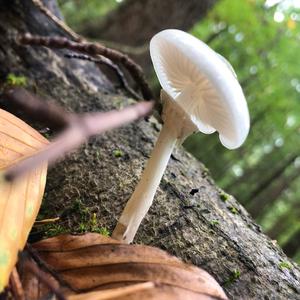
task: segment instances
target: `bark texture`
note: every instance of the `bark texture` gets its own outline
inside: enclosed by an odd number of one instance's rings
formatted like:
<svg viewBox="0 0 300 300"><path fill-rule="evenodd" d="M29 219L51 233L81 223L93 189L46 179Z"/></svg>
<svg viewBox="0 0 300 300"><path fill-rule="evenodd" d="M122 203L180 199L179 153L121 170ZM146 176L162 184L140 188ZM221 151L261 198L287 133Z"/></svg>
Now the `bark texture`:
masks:
<svg viewBox="0 0 300 300"><path fill-rule="evenodd" d="M101 22L87 24L81 32L88 37L117 42L125 45L136 46L141 46L148 42L154 34L161 30L169 28L176 28L184 30L188 30L205 15L210 8L214 5L217 0L189 0L185 1L179 0L146 0L142 1L138 0L126 0L114 10Z"/></svg>
<svg viewBox="0 0 300 300"><path fill-rule="evenodd" d="M141 226L135 241L141 243L157 246L183 259L203 268L215 277L232 299L300 299L300 268L288 259L274 241L265 236L240 204L232 197L225 194L216 186L203 165L179 147L175 151L156 195L154 204ZM48 179L43 211L49 217L62 216L61 226L76 229L83 215L82 207L74 205L79 202L97 214L100 226L104 226L112 230L125 204L138 180L158 134L159 125L154 119L150 118L113 131L94 139L50 171ZM45 35L58 34L59 30L27 0L0 0L0 79L4 80L8 72L27 76L31 87L41 96L53 98L70 110L77 111L104 111L126 105L133 101L120 94L116 93L111 83L95 68L89 62L83 63L70 62L62 56L63 51L56 52L43 48L22 47L16 44L14 38L17 33L28 31L32 33ZM121 150L124 155L113 155L116 149Z"/></svg>

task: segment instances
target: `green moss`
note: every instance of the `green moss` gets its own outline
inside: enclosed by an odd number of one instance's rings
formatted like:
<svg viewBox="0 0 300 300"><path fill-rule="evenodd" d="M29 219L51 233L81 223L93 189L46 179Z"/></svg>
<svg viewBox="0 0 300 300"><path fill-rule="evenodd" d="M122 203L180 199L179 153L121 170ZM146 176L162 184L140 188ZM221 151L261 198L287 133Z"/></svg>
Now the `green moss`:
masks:
<svg viewBox="0 0 300 300"><path fill-rule="evenodd" d="M113 153L114 157L118 158L123 156L124 154L122 150L118 149L114 150L113 149Z"/></svg>
<svg viewBox="0 0 300 300"><path fill-rule="evenodd" d="M9 73L6 79L6 84L10 86L19 86L23 87L27 86L27 78L23 76L18 76L14 74L10 73Z"/></svg>
<svg viewBox="0 0 300 300"><path fill-rule="evenodd" d="M88 224L86 224L82 222L80 223L79 224L78 229L75 231L78 231L80 233L84 233L88 231Z"/></svg>
<svg viewBox="0 0 300 300"><path fill-rule="evenodd" d="M98 219L96 213L93 213L90 220L88 226L89 224L89 231L92 232L98 233L105 236L109 236L110 234L109 230L108 229L104 227L100 227L98 223Z"/></svg>
<svg viewBox="0 0 300 300"><path fill-rule="evenodd" d="M230 272L230 274L229 278L225 281L224 286L226 286L230 285L235 282L240 278L241 274L240 270L236 269L234 269L234 270Z"/></svg>
<svg viewBox="0 0 300 300"><path fill-rule="evenodd" d="M63 225L52 223L54 224L49 224L45 225L44 229L45 231L45 236L49 237L53 237L62 234L69 233L70 231L62 226Z"/></svg>
<svg viewBox="0 0 300 300"><path fill-rule="evenodd" d="M219 225L219 221L217 220L211 220L210 223L212 226Z"/></svg>
<svg viewBox="0 0 300 300"><path fill-rule="evenodd" d="M228 200L230 197L231 196L226 193L222 191L223 192L220 192L219 196L222 201L224 202L228 201Z"/></svg>
<svg viewBox="0 0 300 300"><path fill-rule="evenodd" d="M279 263L278 267L282 270L286 269L290 270L292 269L292 265L287 261L283 261Z"/></svg>
<svg viewBox="0 0 300 300"><path fill-rule="evenodd" d="M99 233L100 234L106 236L110 236L110 234L109 230L105 227L101 227L97 228L94 228L91 232Z"/></svg>
<svg viewBox="0 0 300 300"><path fill-rule="evenodd" d="M230 213L237 214L238 214L238 210L234 207L232 206L228 206L230 207L226 207L232 212Z"/></svg>
<svg viewBox="0 0 300 300"><path fill-rule="evenodd" d="M79 213L81 221L87 222L90 218L90 214L89 209L86 205L84 205L81 199L76 199L73 203L72 210L74 210L78 215Z"/></svg>
<svg viewBox="0 0 300 300"><path fill-rule="evenodd" d="M98 221L97 223L97 217L96 213L93 213L91 218L90 223L92 227L95 226L97 226Z"/></svg>

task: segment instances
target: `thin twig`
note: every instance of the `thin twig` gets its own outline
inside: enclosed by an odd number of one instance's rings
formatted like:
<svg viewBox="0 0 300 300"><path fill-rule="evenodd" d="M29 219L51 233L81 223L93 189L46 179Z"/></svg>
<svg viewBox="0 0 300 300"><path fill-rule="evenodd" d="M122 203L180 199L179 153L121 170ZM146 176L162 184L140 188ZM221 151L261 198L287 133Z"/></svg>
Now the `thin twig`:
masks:
<svg viewBox="0 0 300 300"><path fill-rule="evenodd" d="M115 110L103 113L101 112L81 114L72 114L64 112L61 108L51 103L51 109L47 110L41 107L46 103L39 99L22 88L18 88L17 90L8 92L10 96L9 98L10 102L18 103L22 106L27 108L32 107L40 107L37 111L41 114L45 114L44 118L48 121L47 125L51 127L52 113L55 120L55 125L62 124L66 127L51 143L45 146L40 150L27 157L5 170L2 176L7 180L11 181L23 174L37 167L47 160L49 165L55 162L87 140L91 137L95 135L133 121L150 113L153 106L153 102L141 102L118 111ZM36 120L36 116L31 112L32 117ZM23 103L27 98L28 102Z"/></svg>
<svg viewBox="0 0 300 300"><path fill-rule="evenodd" d="M96 58L93 58L87 55L79 54L65 54L65 57L73 59L77 59L86 60L94 63L98 65L104 64L105 65L114 70L123 88L136 100L140 98L140 97L129 85L123 73L119 67L110 60L105 57L100 55Z"/></svg>
<svg viewBox="0 0 300 300"><path fill-rule="evenodd" d="M98 43L82 42L75 42L63 37L51 37L33 36L28 33L19 38L20 42L25 45L31 45L44 46L50 48L63 49L67 49L95 57L99 55L105 56L115 62L122 63L129 72L133 78L140 88L143 96L145 100L150 100L154 99L153 94L146 80L143 72L141 67L125 54L113 49L108 48Z"/></svg>
<svg viewBox="0 0 300 300"><path fill-rule="evenodd" d="M83 40L85 39L79 35L70 28L66 23L61 20L56 16L43 4L41 0L32 0L32 1L37 8L48 17L60 28L73 38L74 40L79 42Z"/></svg>
<svg viewBox="0 0 300 300"><path fill-rule="evenodd" d="M41 220L37 220L34 222L34 226L39 225L49 224L54 223L60 220L60 217L56 217L54 218L50 218Z"/></svg>

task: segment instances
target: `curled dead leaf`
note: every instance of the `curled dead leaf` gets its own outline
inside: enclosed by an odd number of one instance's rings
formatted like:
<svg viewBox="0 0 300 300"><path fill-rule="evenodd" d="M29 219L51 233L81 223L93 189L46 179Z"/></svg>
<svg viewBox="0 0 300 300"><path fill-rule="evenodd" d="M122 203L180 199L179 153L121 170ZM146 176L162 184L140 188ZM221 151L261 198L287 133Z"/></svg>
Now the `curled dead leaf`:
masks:
<svg viewBox="0 0 300 300"><path fill-rule="evenodd" d="M25 176L13 182L5 182L3 179L0 183L0 293L8 282L9 276L17 260L18 251L23 249L32 226L39 210L43 194L46 181L47 165L44 165L32 171ZM1 109L0 110L0 172L35 152L48 143L46 139L35 130L24 122L13 115Z"/></svg>
<svg viewBox="0 0 300 300"><path fill-rule="evenodd" d="M191 265L186 264L177 258L168 254L164 251L157 248L140 245L127 245L107 237L92 233L79 236L63 235L41 241L32 245L41 259L60 277L61 281L67 283L68 287L62 286L62 290L69 300L124 299L227 299L226 295L216 281L205 271ZM24 284L26 292L29 286L32 288L34 278L27 278ZM38 299L45 296L45 289L37 288L43 292L30 299Z"/></svg>

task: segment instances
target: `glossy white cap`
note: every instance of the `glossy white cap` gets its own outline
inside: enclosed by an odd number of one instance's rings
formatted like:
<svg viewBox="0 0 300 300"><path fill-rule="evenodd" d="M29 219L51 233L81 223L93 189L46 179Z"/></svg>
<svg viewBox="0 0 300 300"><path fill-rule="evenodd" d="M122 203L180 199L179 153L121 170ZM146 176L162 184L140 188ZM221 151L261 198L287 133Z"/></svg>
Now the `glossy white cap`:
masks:
<svg viewBox="0 0 300 300"><path fill-rule="evenodd" d="M250 124L248 108L242 89L230 64L221 56L204 43L188 33L174 29L169 29L160 32L153 37L150 43L150 53L153 64L160 83L162 87L188 114L193 122L201 132L208 134L218 131L221 143L226 147L230 149L235 149L242 145L248 135Z"/></svg>

